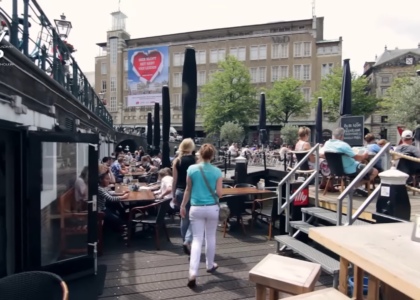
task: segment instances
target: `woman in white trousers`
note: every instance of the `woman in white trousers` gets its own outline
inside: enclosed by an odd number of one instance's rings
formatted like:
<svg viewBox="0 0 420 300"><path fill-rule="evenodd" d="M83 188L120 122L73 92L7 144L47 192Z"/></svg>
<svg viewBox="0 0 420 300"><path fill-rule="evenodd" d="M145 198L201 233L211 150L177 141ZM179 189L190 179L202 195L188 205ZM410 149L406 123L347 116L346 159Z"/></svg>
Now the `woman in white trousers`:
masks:
<svg viewBox="0 0 420 300"><path fill-rule="evenodd" d="M190 166L187 172L187 185L180 211L181 217L185 218L186 212L186 206L191 200L191 206L189 214L193 235L193 240L191 250L188 287L193 288L196 286L196 281L200 260L202 243L204 238L206 242L206 265L208 274L214 272L219 266L214 262L216 242L216 231L218 226L219 214L219 199L222 195L222 174L220 169L210 164L210 162L213 158L215 153L215 148L210 144L203 144L199 151L202 163Z"/></svg>

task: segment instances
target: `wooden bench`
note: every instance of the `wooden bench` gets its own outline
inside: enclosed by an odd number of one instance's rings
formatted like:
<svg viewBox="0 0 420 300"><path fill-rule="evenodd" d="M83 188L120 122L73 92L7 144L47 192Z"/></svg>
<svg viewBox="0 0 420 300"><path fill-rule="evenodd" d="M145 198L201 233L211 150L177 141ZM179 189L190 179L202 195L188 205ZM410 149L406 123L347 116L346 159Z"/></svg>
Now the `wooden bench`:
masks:
<svg viewBox="0 0 420 300"><path fill-rule="evenodd" d="M350 300L350 298L346 296L337 290L333 288L327 288L329 289L325 289L316 291L301 295L294 296L286 298L284 299L289 300Z"/></svg>
<svg viewBox="0 0 420 300"><path fill-rule="evenodd" d="M279 292L282 292L294 295L298 295L308 293L313 291L316 283L321 273L321 265L313 263L281 256L273 254L268 254L265 258L256 265L249 273L249 280L256 283L256 300L266 300L266 290L269 289L270 300L277 300L279 297Z"/></svg>

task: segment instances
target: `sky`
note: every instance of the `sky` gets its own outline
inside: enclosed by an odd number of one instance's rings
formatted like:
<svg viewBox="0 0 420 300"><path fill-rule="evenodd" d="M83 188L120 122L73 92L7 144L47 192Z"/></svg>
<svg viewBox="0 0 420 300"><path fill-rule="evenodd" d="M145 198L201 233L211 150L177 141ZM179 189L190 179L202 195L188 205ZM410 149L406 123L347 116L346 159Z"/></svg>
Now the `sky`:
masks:
<svg viewBox="0 0 420 300"><path fill-rule="evenodd" d="M207 29L303 19L312 18L312 0L205 0L162 0L154 1L132 0L37 0L51 22L64 13L74 26L67 40L78 50L74 56L84 72L94 71L95 57L100 52L96 43L106 42L106 31L111 28L111 12L118 10L118 2L121 1L120 8L127 15L126 28L131 38L135 38ZM316 0L316 17L324 17L324 39L334 39L343 38L343 59L349 58L352 71L362 74L365 61L372 61L384 52L385 45L390 49L400 49L417 48L420 41L419 29L420 25L420 0L385 1L381 0ZM11 0L0 0L0 6L11 15ZM30 36L35 40L38 33L38 26L32 26ZM19 14L23 13L23 1L19 0Z"/></svg>

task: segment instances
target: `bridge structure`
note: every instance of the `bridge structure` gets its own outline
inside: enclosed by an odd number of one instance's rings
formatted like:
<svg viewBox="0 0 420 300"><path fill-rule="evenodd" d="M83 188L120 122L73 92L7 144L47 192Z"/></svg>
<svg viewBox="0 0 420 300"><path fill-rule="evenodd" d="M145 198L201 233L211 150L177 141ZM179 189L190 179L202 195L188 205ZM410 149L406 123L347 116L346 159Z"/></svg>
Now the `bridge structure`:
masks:
<svg viewBox="0 0 420 300"><path fill-rule="evenodd" d="M34 131L45 131L94 134L99 136L100 150L100 157L107 156L122 146L127 147L132 151L140 146L147 147L146 138L140 136L140 132L124 132L124 128L115 128L111 116L102 100L101 95L97 95L72 54L75 50L73 46L65 40L72 26L62 14L61 20L50 21L36 0L13 0L12 12L8 12L0 7L0 37L4 37L0 42L1 53L0 58L0 121L16 128L24 128ZM39 29L37 37L32 37L29 33Z"/></svg>

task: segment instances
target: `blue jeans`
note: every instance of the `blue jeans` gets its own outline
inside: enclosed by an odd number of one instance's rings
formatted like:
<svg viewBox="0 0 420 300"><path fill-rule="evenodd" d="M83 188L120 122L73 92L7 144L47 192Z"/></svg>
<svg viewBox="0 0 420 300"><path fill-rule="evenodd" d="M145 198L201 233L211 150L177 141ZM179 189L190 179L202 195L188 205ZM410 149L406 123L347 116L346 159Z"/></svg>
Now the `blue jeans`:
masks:
<svg viewBox="0 0 420 300"><path fill-rule="evenodd" d="M181 218L181 223L180 227L181 229L181 236L184 243L185 244L191 244L193 239L192 231L190 223L189 214L190 206L190 202L186 207L186 216L185 218ZM176 193L176 200L179 206L180 206L183 200L184 195L184 191L177 188Z"/></svg>

